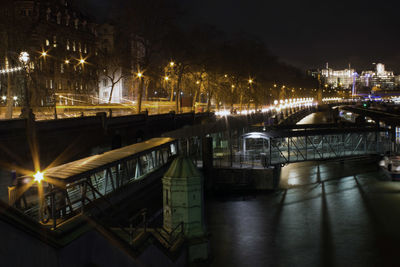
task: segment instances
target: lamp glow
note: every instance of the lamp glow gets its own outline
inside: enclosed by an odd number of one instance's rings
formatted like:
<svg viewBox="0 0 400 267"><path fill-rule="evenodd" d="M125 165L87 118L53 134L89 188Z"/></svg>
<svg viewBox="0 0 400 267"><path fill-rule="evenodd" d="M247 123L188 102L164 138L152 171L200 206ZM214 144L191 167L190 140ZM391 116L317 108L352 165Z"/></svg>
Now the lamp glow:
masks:
<svg viewBox="0 0 400 267"><path fill-rule="evenodd" d="M42 172L38 171L37 172L37 173L33 175L35 181L39 183L44 179L44 174Z"/></svg>
<svg viewBox="0 0 400 267"><path fill-rule="evenodd" d="M28 53L23 51L23 52L20 53L19 57L19 61L22 63L26 65L29 61L30 58Z"/></svg>

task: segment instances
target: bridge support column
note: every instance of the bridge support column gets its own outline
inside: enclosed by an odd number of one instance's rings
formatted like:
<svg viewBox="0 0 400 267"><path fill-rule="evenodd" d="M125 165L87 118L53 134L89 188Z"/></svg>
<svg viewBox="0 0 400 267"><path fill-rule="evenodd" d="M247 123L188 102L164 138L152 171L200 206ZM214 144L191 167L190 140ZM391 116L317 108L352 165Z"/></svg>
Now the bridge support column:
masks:
<svg viewBox="0 0 400 267"><path fill-rule="evenodd" d="M390 130L391 146L391 152L395 153L397 152L396 141L396 126L394 125L390 125Z"/></svg>
<svg viewBox="0 0 400 267"><path fill-rule="evenodd" d="M281 166L280 164L276 164L274 165L273 176L273 189L277 189L279 186L280 179L281 173Z"/></svg>
<svg viewBox="0 0 400 267"><path fill-rule="evenodd" d="M207 136L202 138L202 152L203 170L205 179L205 183L208 187L212 186L212 182L213 162L213 139L211 136Z"/></svg>

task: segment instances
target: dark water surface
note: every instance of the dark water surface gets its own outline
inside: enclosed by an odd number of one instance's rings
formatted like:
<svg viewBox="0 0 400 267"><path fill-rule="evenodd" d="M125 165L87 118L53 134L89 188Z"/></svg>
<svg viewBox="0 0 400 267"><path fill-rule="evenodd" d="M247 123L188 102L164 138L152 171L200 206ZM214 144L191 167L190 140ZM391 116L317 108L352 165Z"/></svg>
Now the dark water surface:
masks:
<svg viewBox="0 0 400 267"><path fill-rule="evenodd" d="M384 181L385 175L377 166L376 160L365 160L351 161L347 160L343 162L309 162L290 164L282 169L280 185L281 189L275 192L229 196L212 196L207 198L206 211L208 230L211 235L211 266L400 266L400 182ZM323 114L313 114L304 119L303 123L321 123L324 119Z"/></svg>
<svg viewBox="0 0 400 267"><path fill-rule="evenodd" d="M314 163L293 164L283 168L281 184L283 189L273 193L249 194L242 196L214 196L207 201L207 213L208 229L211 234L212 266L400 266L400 182L381 181L376 178L384 176L371 161L346 162L344 164L336 162L318 164Z"/></svg>

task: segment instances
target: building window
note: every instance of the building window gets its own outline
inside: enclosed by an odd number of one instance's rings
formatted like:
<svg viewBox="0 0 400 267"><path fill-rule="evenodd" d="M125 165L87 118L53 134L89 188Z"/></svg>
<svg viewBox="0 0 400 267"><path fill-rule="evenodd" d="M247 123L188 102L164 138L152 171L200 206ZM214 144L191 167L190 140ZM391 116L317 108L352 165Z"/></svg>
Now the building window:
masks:
<svg viewBox="0 0 400 267"><path fill-rule="evenodd" d="M70 50L70 42L68 38L67 40L66 49L69 50Z"/></svg>
<svg viewBox="0 0 400 267"><path fill-rule="evenodd" d="M79 52L82 52L82 47L80 41L78 44Z"/></svg>
<svg viewBox="0 0 400 267"><path fill-rule="evenodd" d="M76 44L74 40L73 43L73 51L76 51Z"/></svg>
<svg viewBox="0 0 400 267"><path fill-rule="evenodd" d="M64 64L61 64L60 67L60 73L64 73Z"/></svg>
<svg viewBox="0 0 400 267"><path fill-rule="evenodd" d="M53 80L50 80L50 89L53 89Z"/></svg>
<svg viewBox="0 0 400 267"><path fill-rule="evenodd" d="M53 37L53 46L56 47L57 47L57 38L55 34Z"/></svg>
<svg viewBox="0 0 400 267"><path fill-rule="evenodd" d="M49 46L50 44L49 40L47 38L46 40L46 46Z"/></svg>
<svg viewBox="0 0 400 267"><path fill-rule="evenodd" d="M87 53L87 45L85 43L84 48L84 53Z"/></svg>
<svg viewBox="0 0 400 267"><path fill-rule="evenodd" d="M62 91L62 83L60 82L58 87L60 91L61 89Z"/></svg>
<svg viewBox="0 0 400 267"><path fill-rule="evenodd" d="M108 80L107 79L103 79L103 86L106 87L108 83Z"/></svg>

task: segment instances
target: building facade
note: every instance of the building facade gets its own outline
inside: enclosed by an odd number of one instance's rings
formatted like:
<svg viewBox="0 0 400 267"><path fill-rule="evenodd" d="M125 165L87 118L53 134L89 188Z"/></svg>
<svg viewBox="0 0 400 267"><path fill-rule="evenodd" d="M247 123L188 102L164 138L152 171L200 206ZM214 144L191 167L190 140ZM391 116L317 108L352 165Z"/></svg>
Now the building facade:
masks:
<svg viewBox="0 0 400 267"><path fill-rule="evenodd" d="M337 90L344 89L351 89L353 94L369 94L381 90L394 90L400 87L400 76L396 76L393 71L386 70L385 65L381 63L377 63L375 69L376 70L367 70L361 71L361 74L357 73L355 69L348 67L350 68L339 70L335 70L326 65L326 68L319 70L310 70L307 72L309 76L317 77L319 73L321 77L321 82L326 86Z"/></svg>
<svg viewBox="0 0 400 267"><path fill-rule="evenodd" d="M350 68L339 70L335 70L331 68L329 68L328 64L327 64L325 69L321 69L321 77L324 82L334 88L336 88L351 89L354 81L354 77L355 69Z"/></svg>
<svg viewBox="0 0 400 267"><path fill-rule="evenodd" d="M398 80L394 74L393 71L389 71L385 70L385 65L381 63L377 63L376 65L376 69L373 71L362 71L360 76L359 81L361 87L371 88L375 88L380 89L378 88L387 89L393 89L398 85L396 81Z"/></svg>
<svg viewBox="0 0 400 267"><path fill-rule="evenodd" d="M63 105L90 104L96 101L98 82L97 67L96 24L84 15L67 0L54 0L16 1L9 0L4 6L1 22L3 30L1 32L4 41L0 44L0 65L4 66L8 60L11 65L19 65L17 57L21 51L27 51L30 55L30 79L29 84L31 106L42 106ZM11 90L15 91L20 87L11 82ZM21 92L13 92L21 99L25 97ZM3 85L5 78L1 76ZM18 80L17 74L14 79Z"/></svg>

